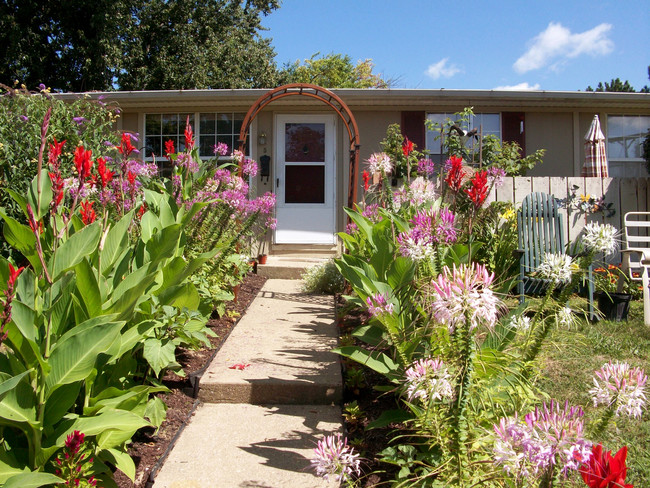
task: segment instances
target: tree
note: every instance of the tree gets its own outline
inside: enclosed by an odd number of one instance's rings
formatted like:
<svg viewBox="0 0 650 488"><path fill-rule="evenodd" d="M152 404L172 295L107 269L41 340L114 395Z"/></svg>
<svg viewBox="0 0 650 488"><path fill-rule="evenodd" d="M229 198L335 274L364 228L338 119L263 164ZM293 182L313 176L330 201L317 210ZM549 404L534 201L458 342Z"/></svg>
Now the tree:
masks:
<svg viewBox="0 0 650 488"><path fill-rule="evenodd" d="M261 38L261 16L268 14L279 6L278 0L48 0L0 0L0 80L10 85L16 80L32 88L43 82L58 91L110 90L115 88L135 90L148 89L220 88L269 87L275 85L276 70L271 40Z"/></svg>
<svg viewBox="0 0 650 488"><path fill-rule="evenodd" d="M629 81L622 82L619 77L610 81L612 82L605 82L604 85L600 82L595 90L590 86L587 87L586 91L605 92L635 92L635 90L629 83Z"/></svg>
<svg viewBox="0 0 650 488"><path fill-rule="evenodd" d="M318 59L319 52L302 62L296 61L291 64L286 64L280 74L280 83L309 83L328 88L387 88L392 85L392 80L385 80L379 75L372 72L374 67L371 59L359 60L356 65L352 63L351 56L331 53Z"/></svg>

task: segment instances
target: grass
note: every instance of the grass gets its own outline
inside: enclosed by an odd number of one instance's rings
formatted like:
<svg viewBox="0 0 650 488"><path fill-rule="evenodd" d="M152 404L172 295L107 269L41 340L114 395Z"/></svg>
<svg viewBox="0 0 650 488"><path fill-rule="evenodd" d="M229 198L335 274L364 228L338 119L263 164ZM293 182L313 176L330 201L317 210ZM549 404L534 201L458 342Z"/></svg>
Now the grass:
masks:
<svg viewBox="0 0 650 488"><path fill-rule="evenodd" d="M593 373L609 360L619 361L643 368L648 374L650 370L650 327L643 325L643 303L637 300L632 302L628 320L620 322L602 321L595 323L585 323L572 330L556 329L540 355L541 367L539 386L553 398L582 406L589 421L594 421L602 411L602 407L594 409L588 390L593 386ZM628 445L628 475L627 482L637 487L650 487L650 413L646 410L640 420L618 417L613 419L602 439L591 439L597 442L601 441L606 449L615 452L624 445ZM575 485L585 487L581 481ZM646 386L646 393L650 395Z"/></svg>

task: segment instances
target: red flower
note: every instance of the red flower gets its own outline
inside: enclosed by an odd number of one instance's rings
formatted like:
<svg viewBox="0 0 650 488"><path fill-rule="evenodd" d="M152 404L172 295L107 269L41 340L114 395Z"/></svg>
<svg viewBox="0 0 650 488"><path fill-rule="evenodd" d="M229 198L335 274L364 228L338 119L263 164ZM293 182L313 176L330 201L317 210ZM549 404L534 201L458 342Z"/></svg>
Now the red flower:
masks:
<svg viewBox="0 0 650 488"><path fill-rule="evenodd" d="M54 143L50 145L49 150L48 157L48 161L51 166L57 171L59 164L58 160L62 152L62 149L66 141L65 140L59 143L57 141L54 137Z"/></svg>
<svg viewBox="0 0 650 488"><path fill-rule="evenodd" d="M481 207L487 197L488 191L487 175L487 171L480 171L475 173L471 180L471 187L465 190L465 192L470 198L474 204L477 209Z"/></svg>
<svg viewBox="0 0 650 488"><path fill-rule="evenodd" d="M184 131L185 139L185 146L186 150L190 150L194 147L195 141L194 141L192 128L189 121L189 114L187 117L186 124L185 133Z"/></svg>
<svg viewBox="0 0 650 488"><path fill-rule="evenodd" d="M36 221L34 213L32 208L30 204L26 204L26 208L28 216L28 220L29 226L33 233L36 234L37 232L41 234L43 233L43 221Z"/></svg>
<svg viewBox="0 0 650 488"><path fill-rule="evenodd" d="M52 190L54 194L54 198L52 202L53 211L55 211L61 202L64 196L64 182L59 171L56 172L48 172L51 182L52 186Z"/></svg>
<svg viewBox="0 0 650 488"><path fill-rule="evenodd" d="M369 174L365 169L362 174L362 176L364 184L364 190L368 192L369 186L370 175Z"/></svg>
<svg viewBox="0 0 650 488"><path fill-rule="evenodd" d="M169 160L171 154L175 153L174 142L173 140L169 139L170 140L166 140L164 144L165 148L165 155Z"/></svg>
<svg viewBox="0 0 650 488"><path fill-rule="evenodd" d="M146 208L146 203L143 203L140 208L137 214L137 218L140 220L146 211L147 207Z"/></svg>
<svg viewBox="0 0 650 488"><path fill-rule="evenodd" d="M65 446L73 455L78 453L81 445L84 441L85 434L84 434L77 430L74 431L74 432L68 435L65 442Z"/></svg>
<svg viewBox="0 0 650 488"><path fill-rule="evenodd" d="M134 185L136 180L136 174L130 171L127 173L127 177L128 181L132 187Z"/></svg>
<svg viewBox="0 0 650 488"><path fill-rule="evenodd" d="M93 208L93 201L81 201L81 215L84 225L88 225L96 220L96 214Z"/></svg>
<svg viewBox="0 0 650 488"><path fill-rule="evenodd" d="M115 173L111 171L106 168L106 161L102 158L97 158L97 169L100 177L102 188L105 188L107 184L111 181Z"/></svg>
<svg viewBox="0 0 650 488"><path fill-rule="evenodd" d="M452 156L448 162L450 165L445 181L450 188L455 192L459 191L462 185L462 181L465 174L464 170L462 168L462 157Z"/></svg>
<svg viewBox="0 0 650 488"><path fill-rule="evenodd" d="M402 148L404 156L408 157L413 150L414 150L414 146L413 142L408 139L408 137L406 137L404 142L403 143Z"/></svg>
<svg viewBox="0 0 650 488"><path fill-rule="evenodd" d="M625 484L627 466L626 468L627 445L622 448L613 457L610 451L603 452L603 448L601 443L592 447L592 452L589 461L579 470L582 476L583 480L589 488L633 488L633 484Z"/></svg>
<svg viewBox="0 0 650 488"><path fill-rule="evenodd" d="M74 158L74 163L78 173L79 177L80 183L84 181L90 175L92 168L93 163L92 159L92 150L85 150L83 146L78 146L75 151Z"/></svg>
<svg viewBox="0 0 650 488"><path fill-rule="evenodd" d="M121 144L118 150L124 157L128 157L136 148L132 145L131 136L129 133L123 132L121 139Z"/></svg>
<svg viewBox="0 0 650 488"><path fill-rule="evenodd" d="M16 281L21 272L24 270L24 266L17 269L14 268L11 263L8 263L9 269L9 278L7 282L8 288L9 289L13 290Z"/></svg>

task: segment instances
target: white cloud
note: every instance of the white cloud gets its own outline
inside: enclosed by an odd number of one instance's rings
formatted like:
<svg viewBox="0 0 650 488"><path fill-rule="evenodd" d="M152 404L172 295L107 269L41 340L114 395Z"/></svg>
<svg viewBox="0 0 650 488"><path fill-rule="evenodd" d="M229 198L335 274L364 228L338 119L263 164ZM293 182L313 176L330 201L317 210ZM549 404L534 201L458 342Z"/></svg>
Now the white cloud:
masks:
<svg viewBox="0 0 650 488"><path fill-rule="evenodd" d="M523 82L515 85L511 85L499 86L494 88L495 91L532 91L539 90L541 86L537 83L530 86L528 82Z"/></svg>
<svg viewBox="0 0 650 488"><path fill-rule="evenodd" d="M554 61L562 61L568 58L573 58L585 54L594 56L609 54L613 49L613 42L609 39L608 35L613 25L604 23L582 33L573 33L567 28L558 23L550 22L548 27L534 38L530 47L514 64L515 71L522 73L541 68Z"/></svg>
<svg viewBox="0 0 650 488"><path fill-rule="evenodd" d="M447 65L449 58L444 58L438 62L429 66L426 72L428 76L435 80L442 77L449 78L453 76L461 71L456 65Z"/></svg>

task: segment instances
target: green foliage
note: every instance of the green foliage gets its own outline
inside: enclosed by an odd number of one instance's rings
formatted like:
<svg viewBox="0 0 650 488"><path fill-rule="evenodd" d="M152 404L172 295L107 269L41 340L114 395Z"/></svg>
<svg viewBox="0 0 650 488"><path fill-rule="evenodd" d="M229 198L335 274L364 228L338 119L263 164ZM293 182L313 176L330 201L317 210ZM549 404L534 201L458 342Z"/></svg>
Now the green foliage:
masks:
<svg viewBox="0 0 650 488"><path fill-rule="evenodd" d="M353 64L350 56L346 55L331 53L325 56L318 57L321 53L317 53L302 62L298 61L285 65L279 74L280 84L297 83L304 83L313 84L327 88L388 88L391 84L390 80L384 80L380 75L373 73L374 64L368 59Z"/></svg>
<svg viewBox="0 0 650 488"><path fill-rule="evenodd" d="M274 86L276 78L276 70L271 40L260 37L261 18L279 7L277 0L221 0L217 1L183 0L164 1L122 0L115 1L95 0L91 3L78 1L44 3L28 0L17 2L4 2L0 8L0 39L5 47L0 54L0 78L9 83L16 80L29 86L45 83L60 91L121 90L212 88L257 88Z"/></svg>
<svg viewBox="0 0 650 488"><path fill-rule="evenodd" d="M635 92L635 90L626 79L625 83L619 79L621 78L617 78L612 80L609 82L599 82L595 90L590 86L586 87L586 91L605 92Z"/></svg>
<svg viewBox="0 0 650 488"><path fill-rule="evenodd" d="M307 293L313 293L336 294L342 292L344 287L344 279L336 267L333 260L330 259L322 263L311 266L307 268L302 276L303 283L303 290Z"/></svg>
<svg viewBox="0 0 650 488"><path fill-rule="evenodd" d="M646 136L643 141L642 150L642 156L643 158L646 162L646 167L649 174L650 172L650 129L648 129L648 132Z"/></svg>
<svg viewBox="0 0 650 488"><path fill-rule="evenodd" d="M452 155L461 156L469 165L478 166L480 162L483 168L493 167L503 169L507 176L524 176L528 170L543 162L544 148L523 157L521 147L515 142L501 142L495 135L486 135L480 140L475 136L476 141L461 136L458 131L451 128L455 126L464 132L468 132L470 127L470 121L474 114L471 107L467 107L463 111L455 113L453 118L448 118L441 124L426 121L428 129L438 133L436 140L442 139L445 152L448 157Z"/></svg>
<svg viewBox="0 0 650 488"><path fill-rule="evenodd" d="M22 219L23 212L7 190L12 191L19 195L25 195L32 180L36 175L41 139L41 125L47 111L51 108L51 114L47 137L47 143L66 141L65 151L62 156L64 176L73 175L72 154L77 146L83 144L86 149L90 149L96 157L106 154L108 150L107 141L112 145L117 145L118 138L112 129L118 117L116 108L107 106L102 101L93 101L81 97L71 102L66 102L51 97L47 91L33 93L21 88L16 89L5 87L0 98L0 207L4 207L8 215L18 220ZM8 251L5 246L2 252L6 255Z"/></svg>

